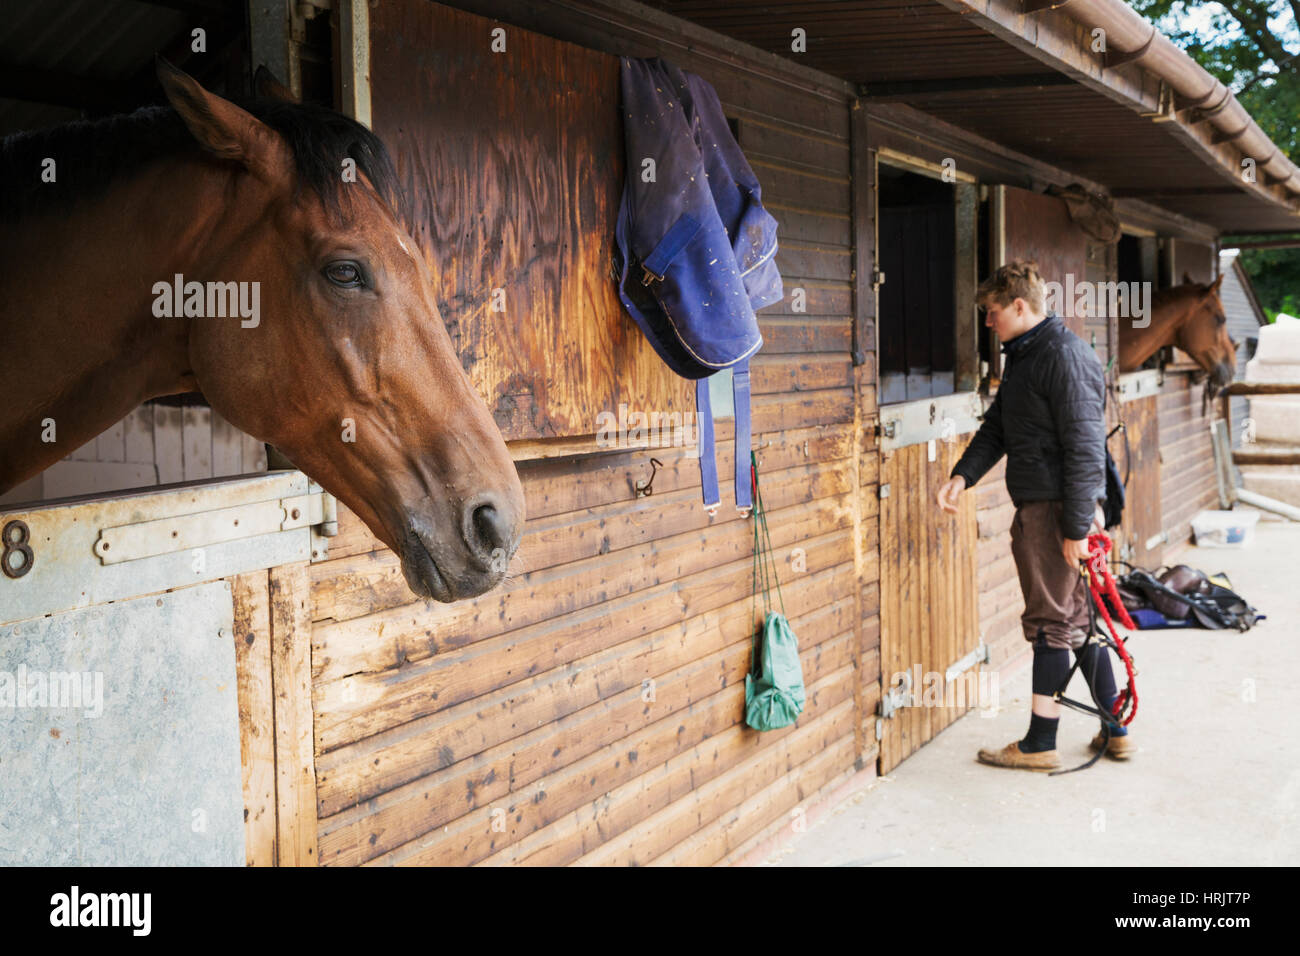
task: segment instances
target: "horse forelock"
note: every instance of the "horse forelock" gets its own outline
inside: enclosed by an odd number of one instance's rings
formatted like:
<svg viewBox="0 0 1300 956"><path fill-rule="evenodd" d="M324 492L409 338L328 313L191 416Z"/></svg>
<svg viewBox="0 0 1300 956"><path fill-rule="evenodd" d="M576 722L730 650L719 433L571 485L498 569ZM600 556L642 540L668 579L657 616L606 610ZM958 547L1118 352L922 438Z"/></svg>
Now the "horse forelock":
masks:
<svg viewBox="0 0 1300 956"><path fill-rule="evenodd" d="M199 147L171 106L148 106L129 113L92 120L80 120L40 130L18 132L0 139L0 175L6 187L0 191L0 221L11 222L58 206L91 199L160 158L199 153ZM346 216L350 197L343 174L343 160L351 158L380 198L401 220L409 222L409 208L391 157L379 137L358 122L322 106L259 99L238 104L275 131L290 146L298 188L311 190L334 218ZM54 181L44 182L41 174L48 159L54 159Z"/></svg>
<svg viewBox="0 0 1300 956"><path fill-rule="evenodd" d="M363 174L383 202L403 221L409 221L408 205L390 153L376 134L358 122L328 108L312 104L299 104L273 99L261 99L240 104L253 115L280 134L291 148L299 188L306 187L316 194L331 215L345 215L350 196L343 174L343 160L353 159L357 172Z"/></svg>

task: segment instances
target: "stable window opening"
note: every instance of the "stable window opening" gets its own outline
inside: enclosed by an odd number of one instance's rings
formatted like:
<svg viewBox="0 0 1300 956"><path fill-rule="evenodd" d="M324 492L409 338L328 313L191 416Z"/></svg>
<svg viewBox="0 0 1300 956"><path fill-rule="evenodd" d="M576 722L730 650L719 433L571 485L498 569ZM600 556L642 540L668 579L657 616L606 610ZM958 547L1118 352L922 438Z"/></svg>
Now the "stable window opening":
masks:
<svg viewBox="0 0 1300 956"><path fill-rule="evenodd" d="M974 301L978 249L976 239L979 216L978 186L969 182L946 182L940 178L882 162L878 168L877 262L886 279L879 289L878 322L879 403L886 404L936 397L974 390L978 383L979 350Z"/></svg>

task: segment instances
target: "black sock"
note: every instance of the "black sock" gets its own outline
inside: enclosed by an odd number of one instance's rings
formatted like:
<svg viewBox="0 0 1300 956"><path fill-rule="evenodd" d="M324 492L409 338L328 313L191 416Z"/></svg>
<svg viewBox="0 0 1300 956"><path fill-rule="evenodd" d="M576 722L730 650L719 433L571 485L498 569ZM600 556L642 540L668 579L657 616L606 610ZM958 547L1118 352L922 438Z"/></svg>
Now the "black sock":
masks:
<svg viewBox="0 0 1300 956"><path fill-rule="evenodd" d="M1116 686L1109 654L1100 645L1090 642L1074 652L1079 662L1079 668L1089 686L1095 690L1096 700L1104 712L1111 713L1118 692ZM1127 733L1127 728L1118 726L1112 721L1111 735L1123 735Z"/></svg>
<svg viewBox="0 0 1300 956"><path fill-rule="evenodd" d="M1024 739L1020 740L1020 750L1025 753L1035 753L1053 750L1056 748L1056 735L1059 718L1048 718L1031 712L1031 719L1029 729Z"/></svg>

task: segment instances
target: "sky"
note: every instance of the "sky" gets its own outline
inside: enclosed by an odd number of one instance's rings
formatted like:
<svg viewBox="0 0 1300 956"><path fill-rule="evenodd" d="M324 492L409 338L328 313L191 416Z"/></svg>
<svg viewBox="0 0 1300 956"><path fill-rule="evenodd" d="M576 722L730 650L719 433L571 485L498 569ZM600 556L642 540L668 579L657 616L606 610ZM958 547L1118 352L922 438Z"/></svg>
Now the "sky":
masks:
<svg viewBox="0 0 1300 956"><path fill-rule="evenodd" d="M1215 35L1212 19L1215 13L1223 12L1224 8L1219 3L1204 3L1189 9L1182 3L1177 3L1169 15L1156 22L1163 32L1170 33L1176 30L1194 31L1203 41L1210 41ZM1269 19L1270 30L1282 40L1284 46L1292 53L1300 49L1300 31L1287 3L1276 6L1278 15ZM1234 24L1233 33L1225 36L1240 35L1240 28Z"/></svg>

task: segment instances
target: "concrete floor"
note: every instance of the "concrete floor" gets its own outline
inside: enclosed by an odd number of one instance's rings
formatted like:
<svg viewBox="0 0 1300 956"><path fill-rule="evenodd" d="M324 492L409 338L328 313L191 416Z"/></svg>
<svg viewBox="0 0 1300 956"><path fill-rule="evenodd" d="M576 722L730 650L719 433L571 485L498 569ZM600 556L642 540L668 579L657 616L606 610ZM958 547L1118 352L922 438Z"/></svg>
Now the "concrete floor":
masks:
<svg viewBox="0 0 1300 956"><path fill-rule="evenodd" d="M1300 673L1300 525L1264 520L1248 549L1188 548L1175 559L1210 573L1226 571L1238 591L1268 619L1246 633L1200 630L1137 631L1129 646L1138 668L1139 712L1131 728L1141 750L1126 764L1105 758L1090 769L1058 777L981 765L974 757L980 746L1002 745L1023 736L1029 716L1030 668L1022 665L999 679L1000 707L968 713L885 777L853 795L767 860L765 865L806 866L1023 865L1296 865L1300 860L1300 715L1294 683ZM1061 719L1057 746L1067 767L1083 762L1097 723L1085 715L1066 709ZM1088 700L1082 675L1076 675L1070 696Z"/></svg>

